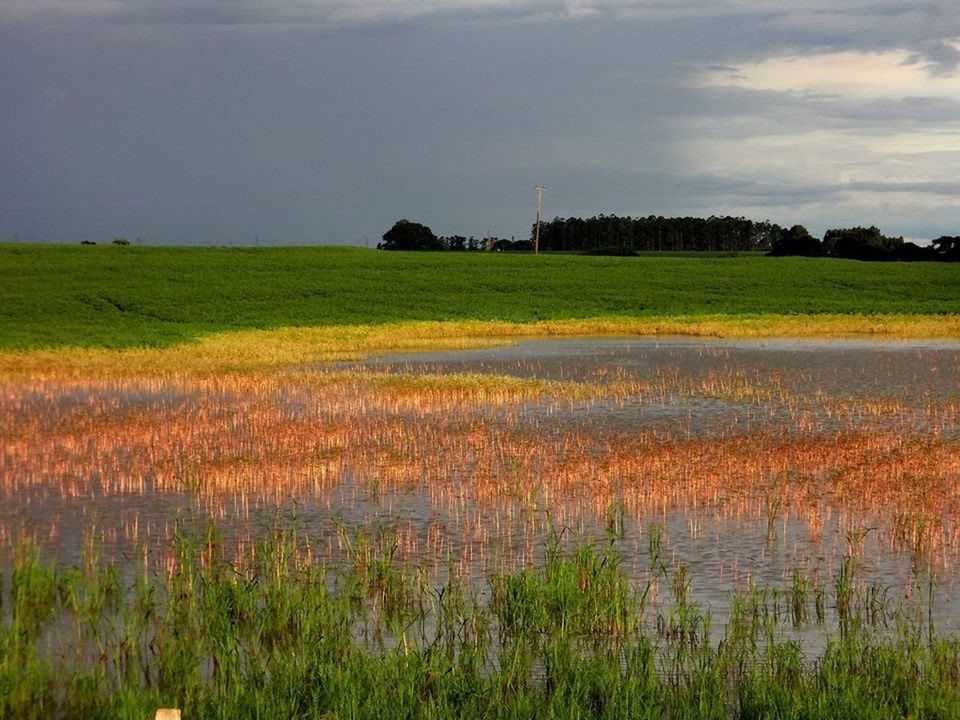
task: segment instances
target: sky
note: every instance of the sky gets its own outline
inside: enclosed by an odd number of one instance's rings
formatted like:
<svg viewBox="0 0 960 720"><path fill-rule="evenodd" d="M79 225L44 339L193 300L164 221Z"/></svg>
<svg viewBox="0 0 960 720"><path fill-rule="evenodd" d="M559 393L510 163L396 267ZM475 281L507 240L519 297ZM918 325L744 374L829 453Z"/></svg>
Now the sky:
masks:
<svg viewBox="0 0 960 720"><path fill-rule="evenodd" d="M960 10L954 0L132 0L1 0L0 5L0 240L75 242L123 237L146 244L374 244L399 218L425 223L439 235L528 237L535 214L535 185L544 183L543 216L735 215L806 227L817 236L832 227L877 224L886 234L919 240L960 232Z"/></svg>

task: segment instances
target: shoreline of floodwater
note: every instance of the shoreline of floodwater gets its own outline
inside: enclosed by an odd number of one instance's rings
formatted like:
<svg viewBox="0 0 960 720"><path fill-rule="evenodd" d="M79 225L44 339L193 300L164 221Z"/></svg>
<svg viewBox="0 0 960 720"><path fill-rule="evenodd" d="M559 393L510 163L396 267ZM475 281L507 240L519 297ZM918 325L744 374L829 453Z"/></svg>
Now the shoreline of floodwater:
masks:
<svg viewBox="0 0 960 720"><path fill-rule="evenodd" d="M618 317L530 322L472 321L410 322L371 325L288 327L265 330L247 330L210 334L194 342L162 348L145 347L117 349L72 347L0 352L0 380L53 374L72 376L200 376L232 372L259 372L312 364L361 360L377 356L407 353L467 350L512 345L522 340L627 337L711 339L776 339L813 340L836 339L960 341L960 315L762 315L670 316L643 319Z"/></svg>

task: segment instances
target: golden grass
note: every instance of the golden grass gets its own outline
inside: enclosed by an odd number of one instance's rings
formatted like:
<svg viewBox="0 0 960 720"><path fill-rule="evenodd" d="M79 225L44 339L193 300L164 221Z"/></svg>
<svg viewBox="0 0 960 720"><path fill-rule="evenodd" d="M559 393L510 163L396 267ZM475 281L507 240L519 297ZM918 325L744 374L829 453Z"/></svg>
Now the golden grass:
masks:
<svg viewBox="0 0 960 720"><path fill-rule="evenodd" d="M526 324L489 321L422 322L366 326L325 326L242 331L214 334L192 343L166 348L137 348L120 350L65 348L0 353L0 378L45 376L102 377L206 376L234 372L252 372L325 362L356 360L375 355L402 352L455 350L506 345L521 339L590 336L678 336L724 338L826 338L853 337L887 339L960 339L960 315L760 315L738 316L638 318L600 318L581 320L548 321Z"/></svg>
<svg viewBox="0 0 960 720"><path fill-rule="evenodd" d="M614 501L622 500L628 517L640 524L681 512L689 518L692 537L705 517L721 528L726 522L778 529L785 538L789 522L816 545L823 558L833 558L843 532L877 527L877 546L915 556L940 568L956 567L960 510L960 449L952 438L960 410L954 398L924 397L916 407L907 399L800 395L792 380L775 373L756 375L722 363L710 373L613 378L611 383L558 383L502 377L389 375L367 371L249 373L193 379L40 380L0 385L0 426L9 428L0 460L0 505L37 508L33 529L51 541L69 532L70 517L95 510L104 496L114 507L100 525L106 541L166 546L174 529L174 518L158 518L145 509L161 495L242 529L259 513L296 499L301 507L356 514L376 501L380 513L396 520L409 558L441 567L447 550L455 546L463 563L489 563L495 554L514 568L531 559L541 543L545 516L561 527L580 528L596 525ZM728 420L699 436L673 421L651 425L632 420L628 426L600 431L565 419L597 398L652 409L683 399L726 398L749 404L754 426ZM318 558L331 557L336 527L326 524L311 531ZM413 503L433 519L421 529L392 504ZM17 521L0 519L0 550L18 533ZM762 421L780 414L788 430ZM823 410L837 427L824 427Z"/></svg>
<svg viewBox="0 0 960 720"><path fill-rule="evenodd" d="M840 512L844 529L879 524L887 543L925 548L942 568L956 562L956 526L936 519L960 515L957 447L941 434L956 427L960 408L955 399L924 398L916 409L898 397L866 398L800 394L776 374L760 377L721 365L707 375L605 376L577 382L471 374L441 375L389 374L364 369L299 372L296 367L418 350L452 350L509 344L520 339L589 336L678 336L728 338L960 338L960 316L825 316L821 315L638 319L614 318L522 324L494 322L412 323L376 326L290 328L215 334L191 344L162 349L97 350L72 348L0 354L0 422L13 429L6 438L0 498L71 504L106 495L178 494L190 488L203 512L221 520L249 517L250 509L277 506L290 498L352 508L357 491L387 498L415 490L453 524L408 541L412 553L420 543L442 549L455 542L486 558L499 526L509 534L530 520L516 563L532 557L539 537L535 509L546 510L554 521L582 528L619 497L638 522L676 508L716 507L718 516L761 521L771 495L777 497L778 519L796 518L816 537L825 518ZM774 406L791 417L793 434L731 426L717 436L689 438L682 429L600 437L548 423L533 435L522 405L539 402L548 416L568 403L616 402L667 403L678 397L723 399L752 405L761 416ZM109 532L132 540L166 538L171 528L143 528L136 506ZM816 408L841 425L838 431L823 432ZM0 522L0 548L16 529ZM53 515L44 535L56 537L59 521ZM61 397L82 397L78 405L57 406ZM927 430L918 433L911 424L918 416Z"/></svg>

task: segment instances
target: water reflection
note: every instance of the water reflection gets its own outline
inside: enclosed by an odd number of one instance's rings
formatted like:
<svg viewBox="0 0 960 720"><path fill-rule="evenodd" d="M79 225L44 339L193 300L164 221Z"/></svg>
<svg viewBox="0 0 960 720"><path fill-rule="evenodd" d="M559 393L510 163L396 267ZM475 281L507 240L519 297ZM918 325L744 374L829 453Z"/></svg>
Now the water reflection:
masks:
<svg viewBox="0 0 960 720"><path fill-rule="evenodd" d="M940 628L949 629L957 616L957 520L960 509L960 346L930 343L627 341L617 340L526 342L515 347L439 355L390 357L351 365L207 379L84 381L53 378L0 385L0 425L4 429L0 459L0 557L7 561L14 537L33 536L65 562L81 562L85 539L92 531L103 545L102 558L149 568L171 563L170 542L179 518L212 518L225 525L237 557L254 552L254 538L274 521L279 507L295 515L318 560L341 562L344 527L372 534L389 527L401 560L423 566L439 581L451 570L482 585L490 573L538 564L548 529L567 529L568 536L608 542L609 510L622 502L623 524L617 541L638 584L652 580L648 552L651 528L663 528L667 561L690 568L692 595L722 622L732 590L759 586L786 587L797 570L817 582L829 582L843 558L855 550L862 559L862 584L880 583L896 601L910 600L919 572L938 572Z"/></svg>

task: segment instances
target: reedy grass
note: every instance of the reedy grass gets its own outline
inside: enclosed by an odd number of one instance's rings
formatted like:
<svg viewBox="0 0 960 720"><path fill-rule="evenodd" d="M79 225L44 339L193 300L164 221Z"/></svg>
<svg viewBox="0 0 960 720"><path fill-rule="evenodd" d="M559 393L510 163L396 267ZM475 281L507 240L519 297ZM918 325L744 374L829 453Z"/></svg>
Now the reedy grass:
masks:
<svg viewBox="0 0 960 720"><path fill-rule="evenodd" d="M376 541L342 528L345 554L336 567L312 563L309 542L293 525L280 525L258 545L253 561L240 565L229 562L221 533L212 525L178 534L175 561L151 575L128 578L124 570L92 561L71 569L44 562L36 546L24 542L15 549L10 585L0 595L0 717L144 718L166 705L183 708L185 718L285 717L432 718L741 718L786 717L821 718L953 717L960 713L960 639L938 635L904 610L896 612L893 631L871 627L867 595L852 594L841 634L827 634L822 652L810 657L799 641L784 637L780 625L806 621L796 607L810 602L805 591L780 594L776 588L754 589L733 599L731 617L718 636L709 613L688 600L689 570L660 565L656 529L650 534L651 564L673 584L674 600L660 608L649 603L649 590L629 579L621 569L616 538L601 546L575 546L556 533L548 539L542 569L494 575L486 579L487 592L452 574L439 589L396 559L388 531Z"/></svg>

